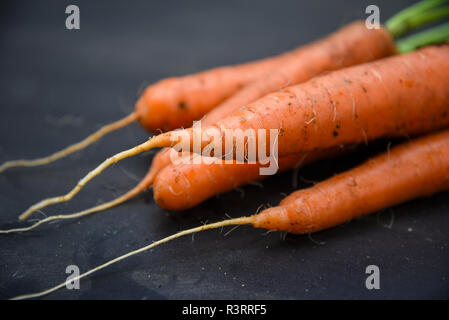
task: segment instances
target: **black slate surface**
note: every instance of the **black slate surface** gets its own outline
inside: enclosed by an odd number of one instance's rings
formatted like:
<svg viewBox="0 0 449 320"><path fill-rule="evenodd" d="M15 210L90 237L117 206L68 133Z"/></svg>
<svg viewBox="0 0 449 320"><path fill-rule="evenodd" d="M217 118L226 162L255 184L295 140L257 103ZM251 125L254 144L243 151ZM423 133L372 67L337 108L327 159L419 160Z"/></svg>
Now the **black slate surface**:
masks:
<svg viewBox="0 0 449 320"><path fill-rule="evenodd" d="M322 36L356 18L363 18L368 1L203 1L44 1L2 1L0 25L0 161L46 155L82 138L92 131L129 113L142 87L164 77L194 72L215 66L242 62L279 53ZM324 298L363 299L394 298L449 298L449 236L448 193L442 193L425 199L415 200L308 237L270 233L242 226L225 237L218 229L180 239L112 266L81 281L81 290L61 290L45 298L50 299L97 299L101 298L152 299L297 299ZM0 240L0 298L42 290L66 280L66 265L77 264L83 272L112 258L183 229L225 218L225 214L235 217L253 213L262 204L275 205L285 193L293 191L292 173L285 173L265 180L261 186L251 185L210 200L196 208L180 213L168 213L155 205L150 191L119 207L80 220L60 222L42 227L34 232L3 236ZM13 169L0 175L0 229L17 226L16 217L30 205L44 198L65 193L86 173L108 156L146 139L149 135L135 124L106 137L100 142L79 153L45 167ZM134 186L147 170L153 154L146 154L119 163L94 180L72 202L43 209L45 214L70 213L116 197ZM369 155L385 149L389 141L381 141L357 154L315 164L300 171L297 183L302 187L359 163ZM74 3L81 9L81 29L73 32L65 29L65 6ZM381 290L365 289L365 267L372 264L380 267ZM377 1L383 21L411 1Z"/></svg>

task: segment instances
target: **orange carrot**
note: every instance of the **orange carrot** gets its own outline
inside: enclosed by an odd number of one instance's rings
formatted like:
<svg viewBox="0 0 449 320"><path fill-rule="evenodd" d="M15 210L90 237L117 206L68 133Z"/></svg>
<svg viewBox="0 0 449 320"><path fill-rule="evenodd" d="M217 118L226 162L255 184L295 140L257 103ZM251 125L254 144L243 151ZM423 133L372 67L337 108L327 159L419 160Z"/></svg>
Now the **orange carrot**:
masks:
<svg viewBox="0 0 449 320"><path fill-rule="evenodd" d="M250 224L254 227L302 234L316 231L331 227L359 216L418 197L427 196L431 194L449 189L449 129L442 132L427 136L396 147L391 150L353 169L333 177L310 188L296 192L283 200L279 206L270 208L254 215L221 221L182 231L106 262L76 277L77 281L93 273L132 256L149 250L157 246L180 237L197 233L202 231L230 226ZM64 282L44 291L15 297L15 299L25 299L43 296L64 287L66 283Z"/></svg>
<svg viewBox="0 0 449 320"><path fill-rule="evenodd" d="M389 136L413 135L443 127L449 125L449 45L442 45L438 47L429 47L411 53L337 71L315 78L308 82L287 88L279 92L268 95L248 105L244 109L208 128L216 129L221 133L222 145L226 145L225 129L277 129L280 133L278 137L279 157L315 149L323 149L342 144L349 144ZM70 192L62 196L46 199L31 207L20 216L22 220L35 211L46 206L70 200L92 179L106 168L119 161L156 147L169 147L173 145L173 138L179 137L180 131L165 133L154 137L144 143L109 158L83 178ZM202 150L209 145L217 146L219 141L212 137L203 141ZM192 148L192 128L180 132L188 133L190 138L184 144ZM237 150L236 140L232 143L233 151Z"/></svg>
<svg viewBox="0 0 449 320"><path fill-rule="evenodd" d="M167 166L158 173L154 181L153 188L154 199L159 206L168 210L185 210L193 207L211 197L215 195L229 191L235 188L253 181L257 181L269 177L266 175L260 175L259 170L262 166L260 163L248 164L250 163L223 163L203 163L199 164L191 163L172 164ZM321 150L308 153L296 154L281 158L278 163L280 171L284 171L295 168L298 168L321 159L333 157L342 153L346 150L339 147L326 150Z"/></svg>
<svg viewBox="0 0 449 320"><path fill-rule="evenodd" d="M449 189L449 129L399 146L353 169L335 176L308 189L296 191L284 199L279 206L267 209L254 216L253 226L273 230L280 230L295 233L309 233L331 227L360 216L419 197L427 196L434 193Z"/></svg>

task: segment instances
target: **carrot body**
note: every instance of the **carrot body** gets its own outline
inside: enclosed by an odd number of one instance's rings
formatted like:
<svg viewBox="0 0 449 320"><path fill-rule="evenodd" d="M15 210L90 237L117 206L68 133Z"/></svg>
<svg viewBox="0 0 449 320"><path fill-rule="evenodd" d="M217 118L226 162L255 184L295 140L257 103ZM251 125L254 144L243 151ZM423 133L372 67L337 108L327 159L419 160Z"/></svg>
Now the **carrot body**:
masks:
<svg viewBox="0 0 449 320"><path fill-rule="evenodd" d="M449 189L449 130L420 138L394 148L389 152L380 155L353 169L335 176L310 188L294 192L283 200L279 206L270 208L255 215L252 223L254 227L298 233L308 233L328 228L357 217L366 214L418 197L426 196L437 192Z"/></svg>
<svg viewBox="0 0 449 320"><path fill-rule="evenodd" d="M215 124L211 128L219 131L222 136L221 146L225 155L225 129L277 129L279 133L278 140L278 156L318 149L323 149L342 144L357 143L387 136L400 136L417 134L449 125L449 44L436 47L429 47L414 52L340 70L313 79L307 82L286 88L278 92L270 94L244 107L239 111ZM203 147L215 143L212 138L203 140ZM186 129L192 138L192 129ZM159 140L168 139L163 134ZM237 147L234 141L234 152Z"/></svg>
<svg viewBox="0 0 449 320"><path fill-rule="evenodd" d="M187 164L171 164L158 173L153 185L153 192L156 203L161 207L168 210L184 210L193 207L211 197L215 195L229 191L239 186L268 177L259 173L261 166L259 163L252 164L235 162L231 164L220 163L200 164L189 163ZM335 148L333 149L292 155L279 159L279 169L282 171L302 166L317 160L334 156L343 152L342 148Z"/></svg>
<svg viewBox="0 0 449 320"><path fill-rule="evenodd" d="M224 105L232 104L236 108L289 84L304 81L326 70L333 70L356 64L381 58L395 53L395 46L388 32L384 29L367 29L363 22L355 22L345 27L324 39L303 47L298 48L278 56L240 65L217 68L191 75L175 78L168 78L148 87L141 96L136 105L136 111L142 126L153 132L160 130L166 131L182 127L190 127L193 121L199 119L212 109L248 84L258 79L264 79L247 88L240 94ZM218 118L223 113L217 113ZM229 110L224 112L229 115ZM229 107L223 106L225 110ZM282 69L277 73L278 68Z"/></svg>

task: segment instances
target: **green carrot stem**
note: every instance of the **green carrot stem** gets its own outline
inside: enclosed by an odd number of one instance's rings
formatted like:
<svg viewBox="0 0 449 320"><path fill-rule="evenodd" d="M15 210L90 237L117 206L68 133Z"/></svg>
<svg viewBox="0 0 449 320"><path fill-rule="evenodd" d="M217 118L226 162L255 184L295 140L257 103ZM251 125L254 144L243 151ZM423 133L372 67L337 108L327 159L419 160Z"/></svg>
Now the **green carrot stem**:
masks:
<svg viewBox="0 0 449 320"><path fill-rule="evenodd" d="M449 23L447 23L410 36L396 42L397 48L400 53L404 53L412 51L417 48L431 44L439 43L447 41L449 38Z"/></svg>
<svg viewBox="0 0 449 320"><path fill-rule="evenodd" d="M423 0L403 10L396 14L388 20L385 24L391 35L395 38L407 32L424 24L441 18L441 16L445 16L444 12L440 14L436 13L442 8L438 8L443 4L449 1L449 0ZM411 19L412 23L409 22Z"/></svg>
<svg viewBox="0 0 449 320"><path fill-rule="evenodd" d="M425 12L419 15L417 15L408 19L405 24L408 26L408 29L413 29L421 26L427 23L436 21L444 18L449 16L449 6L444 6L446 7L439 8L435 8L431 10Z"/></svg>

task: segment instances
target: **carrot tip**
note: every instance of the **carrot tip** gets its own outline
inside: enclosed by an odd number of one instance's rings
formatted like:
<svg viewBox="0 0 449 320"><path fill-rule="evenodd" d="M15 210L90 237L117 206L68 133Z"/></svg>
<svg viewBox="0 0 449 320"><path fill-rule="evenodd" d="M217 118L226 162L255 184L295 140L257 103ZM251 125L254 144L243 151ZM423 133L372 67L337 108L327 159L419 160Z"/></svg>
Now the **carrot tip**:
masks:
<svg viewBox="0 0 449 320"><path fill-rule="evenodd" d="M193 228L182 231L154 242L146 246L127 253L123 255L102 264L86 272L71 279L71 281L79 280L95 272L105 268L115 263L137 254L141 253L162 244L183 236L196 233L207 230L214 229L226 226L235 225L252 224L255 216L247 216L249 217L244 217L227 220L200 226L200 227ZM12 298L12 300L21 300L39 297L43 296L58 290L65 287L66 282L64 282L51 288L41 292L23 295Z"/></svg>
<svg viewBox="0 0 449 320"><path fill-rule="evenodd" d="M115 199L105 203L86 209L82 211L71 214L61 215L56 215L47 217L27 227L5 230L0 230L0 234L5 234L17 232L21 232L28 231L34 229L40 225L44 223L56 220L69 219L79 218L93 213L106 210L116 206L128 200L147 189L150 187L153 181L152 179L152 175L149 174L135 187L123 195ZM33 212L30 208L19 217L19 222L25 219Z"/></svg>
<svg viewBox="0 0 449 320"><path fill-rule="evenodd" d="M122 119L104 126L97 131L87 137L83 140L77 143L70 145L62 150L52 154L49 156L32 160L16 160L8 161L4 163L0 166L0 173L10 168L17 167L31 167L43 165L51 163L57 160L67 156L75 152L83 149L95 142L107 134L111 132L119 129L135 121L139 116L135 113L131 113L131 114Z"/></svg>
<svg viewBox="0 0 449 320"><path fill-rule="evenodd" d="M33 213L38 210L53 204L70 201L88 182L98 175L108 167L123 159L133 156L156 147L163 147L167 146L169 139L169 135L160 135L154 137L143 143L137 146L119 153L107 159L81 179L75 187L68 193L64 195L46 199L39 202L32 206L19 216L19 221L22 221L27 218Z"/></svg>

